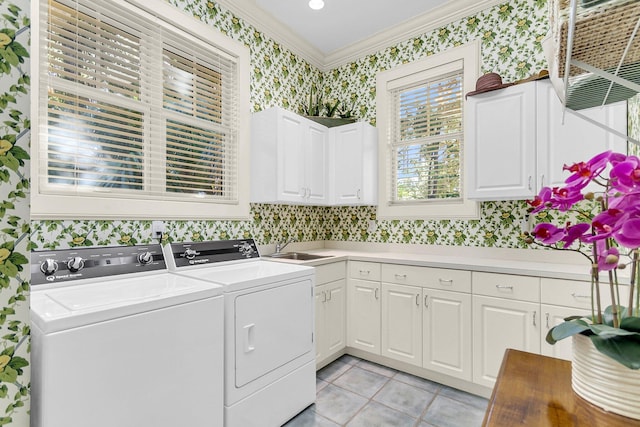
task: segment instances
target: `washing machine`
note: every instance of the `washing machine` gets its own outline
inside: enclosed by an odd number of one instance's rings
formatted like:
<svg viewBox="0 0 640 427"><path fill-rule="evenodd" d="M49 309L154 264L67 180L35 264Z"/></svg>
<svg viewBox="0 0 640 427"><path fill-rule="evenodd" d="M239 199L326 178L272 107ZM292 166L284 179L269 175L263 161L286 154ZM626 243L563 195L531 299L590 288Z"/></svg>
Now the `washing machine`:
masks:
<svg viewBox="0 0 640 427"><path fill-rule="evenodd" d="M32 381L31 394L31 427L220 427L223 423L223 336L224 310L222 286L168 273L160 244L143 246L87 248L33 252L31 258L31 340Z"/></svg>
<svg viewBox="0 0 640 427"><path fill-rule="evenodd" d="M253 239L240 240L176 243L163 247L169 270L179 275L220 285L224 288L225 310L225 367L224 418L226 427L279 427L315 401L314 290L314 268L262 260Z"/></svg>

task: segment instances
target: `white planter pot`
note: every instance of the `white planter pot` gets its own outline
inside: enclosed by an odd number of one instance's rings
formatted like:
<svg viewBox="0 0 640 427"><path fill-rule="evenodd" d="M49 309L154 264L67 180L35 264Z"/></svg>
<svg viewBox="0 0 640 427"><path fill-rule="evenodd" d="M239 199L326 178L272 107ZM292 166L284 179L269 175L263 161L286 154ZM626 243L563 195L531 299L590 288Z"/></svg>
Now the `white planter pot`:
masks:
<svg viewBox="0 0 640 427"><path fill-rule="evenodd" d="M579 334L573 336L572 385L573 390L581 397L593 404L605 410L634 419L640 419L640 370L632 370L599 352L588 337Z"/></svg>

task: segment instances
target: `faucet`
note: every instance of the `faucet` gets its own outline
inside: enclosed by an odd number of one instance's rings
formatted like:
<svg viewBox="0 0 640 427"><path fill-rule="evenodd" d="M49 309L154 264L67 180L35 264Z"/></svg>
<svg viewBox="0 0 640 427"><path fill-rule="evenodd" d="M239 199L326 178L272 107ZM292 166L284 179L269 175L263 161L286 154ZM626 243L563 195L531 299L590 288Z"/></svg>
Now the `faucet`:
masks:
<svg viewBox="0 0 640 427"><path fill-rule="evenodd" d="M290 240L285 242L286 243L277 242L276 245L275 250L275 254L278 254L289 244L296 241L295 238L291 238Z"/></svg>

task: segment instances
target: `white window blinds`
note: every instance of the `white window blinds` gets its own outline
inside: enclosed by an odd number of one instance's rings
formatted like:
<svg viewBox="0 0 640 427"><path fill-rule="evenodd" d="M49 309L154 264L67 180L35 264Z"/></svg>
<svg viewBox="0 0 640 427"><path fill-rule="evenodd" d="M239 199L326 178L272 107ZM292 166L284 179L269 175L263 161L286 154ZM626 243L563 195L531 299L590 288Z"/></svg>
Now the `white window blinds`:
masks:
<svg viewBox="0 0 640 427"><path fill-rule="evenodd" d="M41 193L156 200L197 200L201 202L238 203L237 173L238 115L238 72L235 58L196 37L176 30L146 13L137 14L122 10L122 4L115 1L81 0L41 0L40 18L39 183Z"/></svg>
<svg viewBox="0 0 640 427"><path fill-rule="evenodd" d="M421 80L399 87L391 88L389 92L390 110L390 157L392 164L390 170L392 175L389 181L391 198L390 203L397 204L436 201L445 199L454 200L461 198L461 150L463 134L463 72L459 70Z"/></svg>

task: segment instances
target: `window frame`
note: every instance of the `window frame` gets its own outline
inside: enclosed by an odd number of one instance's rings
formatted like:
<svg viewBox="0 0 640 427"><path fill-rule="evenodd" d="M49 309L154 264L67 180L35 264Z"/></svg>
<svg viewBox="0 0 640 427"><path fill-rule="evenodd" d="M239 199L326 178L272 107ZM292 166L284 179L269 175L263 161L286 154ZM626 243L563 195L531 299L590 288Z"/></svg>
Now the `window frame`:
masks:
<svg viewBox="0 0 640 427"><path fill-rule="evenodd" d="M144 194L106 196L84 196L81 191L72 190L66 194L47 192L42 189L40 169L47 161L46 146L47 142L46 121L40 118L41 108L47 108L47 96L43 101L41 93L41 56L47 51L40 44L41 24L41 13L46 17L47 11L42 9L41 0L33 0L32 5L32 16L37 17L32 28L33 45L31 63L31 75L38 77L32 80L31 103L32 131L31 168L31 218L36 219L232 219L245 220L250 219L249 182L250 77L250 59L249 48L162 0L108 0L125 13L143 16L167 30L180 33L180 36L200 45L204 44L233 58L236 64L237 100L237 132L235 158L236 163L235 180L237 198L234 202L218 201L199 201L197 197L180 199L171 197L169 192L167 199L145 198ZM162 108L162 104L154 104L153 108ZM146 154L145 163L151 158Z"/></svg>
<svg viewBox="0 0 640 427"><path fill-rule="evenodd" d="M379 154L378 197L377 219L478 219L480 215L478 203L466 198L466 192L464 143L466 136L465 122L469 113L463 99L463 115L460 169L461 177L461 200L434 199L422 202L392 204L391 181L393 174L393 148L390 143L391 119L390 90L416 83L434 75L434 69L441 69L443 74L451 70L453 64L462 61L463 81L462 95L474 90L479 71L480 45L478 40L453 48L437 54L381 72L377 76L376 91L377 125L379 134L378 143Z"/></svg>

